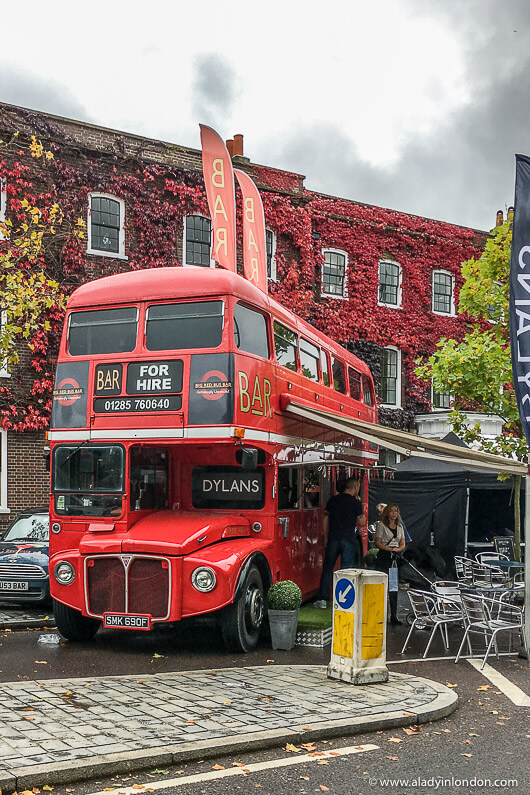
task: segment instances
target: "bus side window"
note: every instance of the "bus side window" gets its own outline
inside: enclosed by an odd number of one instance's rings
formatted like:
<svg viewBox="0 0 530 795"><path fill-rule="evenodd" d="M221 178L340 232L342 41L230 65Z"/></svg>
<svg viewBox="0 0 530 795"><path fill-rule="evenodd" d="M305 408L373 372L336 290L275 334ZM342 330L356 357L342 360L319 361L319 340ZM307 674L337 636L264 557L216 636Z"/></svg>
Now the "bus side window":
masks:
<svg viewBox="0 0 530 795"><path fill-rule="evenodd" d="M269 357L269 350L267 328L267 318L262 314L239 303L235 305L234 316L234 338L237 349L268 359Z"/></svg>
<svg viewBox="0 0 530 795"><path fill-rule="evenodd" d="M315 381L319 381L319 348L302 337L300 339L300 358L302 373L305 377L309 378Z"/></svg>
<svg viewBox="0 0 530 795"><path fill-rule="evenodd" d="M361 375L357 371L350 367L348 367L349 385L351 398L360 401L361 399Z"/></svg>
<svg viewBox="0 0 530 795"><path fill-rule="evenodd" d="M274 339L277 363L293 371L297 371L297 356L298 338L297 334L277 321L274 321Z"/></svg>
<svg viewBox="0 0 530 795"><path fill-rule="evenodd" d="M279 510L297 509L300 503L299 494L299 469L296 467L280 467L278 470L278 506Z"/></svg>
<svg viewBox="0 0 530 795"><path fill-rule="evenodd" d="M320 353L321 363L321 368L323 384L328 387L331 386L330 370L329 365L329 359L326 351L321 349Z"/></svg>
<svg viewBox="0 0 530 795"><path fill-rule="evenodd" d="M332 367L334 386L337 391L346 394L346 383L345 379L344 366L343 362L336 358L332 356L331 359L332 363Z"/></svg>

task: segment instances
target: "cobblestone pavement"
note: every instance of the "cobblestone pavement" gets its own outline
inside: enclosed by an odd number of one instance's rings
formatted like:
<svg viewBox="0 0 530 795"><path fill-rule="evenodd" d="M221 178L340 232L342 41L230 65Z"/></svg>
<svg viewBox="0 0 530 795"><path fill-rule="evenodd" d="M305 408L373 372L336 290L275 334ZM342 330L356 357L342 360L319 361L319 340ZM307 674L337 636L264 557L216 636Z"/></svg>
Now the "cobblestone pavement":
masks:
<svg viewBox="0 0 530 795"><path fill-rule="evenodd" d="M55 626L51 606L43 606L30 604L26 605L15 604L5 601L0 601L0 629L13 628L25 628L39 626Z"/></svg>
<svg viewBox="0 0 530 795"><path fill-rule="evenodd" d="M332 721L346 724L360 720L369 722L389 714L396 716L401 724L415 722L435 702L449 713L456 698L448 689L429 680L391 672L389 683L359 687L328 679L324 666L271 666L149 675L140 678L125 676L4 683L0 691L0 769L14 776L35 766L52 770L60 763L84 760L156 749L175 750L181 745L206 741L218 741L222 749L225 739L279 730L303 732Z"/></svg>

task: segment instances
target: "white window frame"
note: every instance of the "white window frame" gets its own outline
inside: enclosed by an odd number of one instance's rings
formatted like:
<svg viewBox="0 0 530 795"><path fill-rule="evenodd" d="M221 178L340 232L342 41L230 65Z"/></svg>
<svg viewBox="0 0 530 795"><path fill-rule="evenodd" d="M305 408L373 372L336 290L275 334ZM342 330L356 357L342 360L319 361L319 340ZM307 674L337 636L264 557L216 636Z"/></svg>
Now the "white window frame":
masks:
<svg viewBox="0 0 530 795"><path fill-rule="evenodd" d="M322 249L323 260L322 262L321 285L321 295L324 297L340 300L348 300L348 287L347 283L348 267L349 264L347 251L329 247ZM345 259L344 270L343 293L341 294L329 293L325 292L324 285L324 264L325 254L329 252L342 255Z"/></svg>
<svg viewBox="0 0 530 795"><path fill-rule="evenodd" d="M186 263L186 250L187 228L187 219L190 217L196 217L196 216L204 218L209 221L212 229L211 219L203 213L193 212L194 213L189 213L184 216L182 250L182 267L208 267L215 268L215 260L211 258L212 248L212 241L210 237L210 266L205 266L197 265L193 263Z"/></svg>
<svg viewBox="0 0 530 795"><path fill-rule="evenodd" d="M378 286L377 284L378 305L396 309L402 309L402 284L403 274L401 265L397 261L387 258L379 260L378 267ZM380 300L381 272L381 265L388 264L398 267L398 277L397 300L395 304Z"/></svg>
<svg viewBox="0 0 530 795"><path fill-rule="evenodd" d="M384 350L391 350L396 352L396 367L397 371L396 376L396 403L381 403L381 407L396 409L401 408L402 402L401 394L402 388L402 378L401 374L402 364L402 358L400 349L395 346L385 346Z"/></svg>
<svg viewBox="0 0 530 795"><path fill-rule="evenodd" d="M7 479L7 466L8 462L7 449L7 431L3 430L0 430L0 510L0 514L6 514L10 513L7 501L7 488L8 484Z"/></svg>
<svg viewBox="0 0 530 795"><path fill-rule="evenodd" d="M437 269L432 271L431 278L431 311L435 314L447 317L452 317L456 316L455 305L455 282L454 275L449 271L442 269ZM434 309L434 280L436 274L441 274L449 276L451 280L451 303L449 312L444 312Z"/></svg>
<svg viewBox="0 0 530 795"><path fill-rule="evenodd" d="M269 232L272 236L272 244L271 267L271 273L268 279L275 282L277 281L276 251L277 247L277 235L273 230L266 226L266 237Z"/></svg>
<svg viewBox="0 0 530 795"><path fill-rule="evenodd" d="M451 400L453 396L449 393L441 393L437 392L431 382L431 392L430 396L431 408L431 412L447 412L451 410L450 407L445 408L443 407L438 407L434 405L434 397L435 393L438 394L448 394Z"/></svg>
<svg viewBox="0 0 530 795"><path fill-rule="evenodd" d="M6 219L7 199L7 183L5 178L0 178L0 223L5 223ZM0 240L4 240L6 236L0 228Z"/></svg>
<svg viewBox="0 0 530 795"><path fill-rule="evenodd" d="M8 370L7 362L5 360L2 362L0 362L0 378L11 378L10 374ZM0 313L0 330L2 329L6 321L7 314L5 310L1 310Z"/></svg>
<svg viewBox="0 0 530 795"><path fill-rule="evenodd" d="M86 253L95 256L125 260L129 260L125 253L125 203L123 199L111 194L100 192L90 192L88 196L87 221L87 249ZM91 204L93 198L105 198L118 202L120 210L120 222L118 242L119 248L118 252L110 252L92 248Z"/></svg>

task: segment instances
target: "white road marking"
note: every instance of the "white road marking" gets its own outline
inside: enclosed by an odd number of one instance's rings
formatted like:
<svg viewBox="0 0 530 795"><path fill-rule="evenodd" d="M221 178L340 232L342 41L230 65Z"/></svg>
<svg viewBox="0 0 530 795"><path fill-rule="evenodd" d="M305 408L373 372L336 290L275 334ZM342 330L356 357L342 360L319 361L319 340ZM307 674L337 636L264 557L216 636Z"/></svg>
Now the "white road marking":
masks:
<svg viewBox="0 0 530 795"><path fill-rule="evenodd" d="M132 787L115 786L112 791L117 795L139 795L139 793L204 782L240 775L262 771L267 769L285 767L310 762L317 762L321 760L329 760L342 756L377 750L379 746L372 744L367 744L340 748L335 750L302 754L293 753L293 755L285 758L279 758L257 763L251 763L242 767L231 767L221 770L215 770L183 777L149 782L143 785L136 784ZM106 795L109 789L88 794L91 795Z"/></svg>
<svg viewBox="0 0 530 795"><path fill-rule="evenodd" d="M499 672L487 663L482 671L480 670L481 660L475 659L468 659L468 662L494 685L500 690L517 706L530 707L530 696L526 695L520 688Z"/></svg>

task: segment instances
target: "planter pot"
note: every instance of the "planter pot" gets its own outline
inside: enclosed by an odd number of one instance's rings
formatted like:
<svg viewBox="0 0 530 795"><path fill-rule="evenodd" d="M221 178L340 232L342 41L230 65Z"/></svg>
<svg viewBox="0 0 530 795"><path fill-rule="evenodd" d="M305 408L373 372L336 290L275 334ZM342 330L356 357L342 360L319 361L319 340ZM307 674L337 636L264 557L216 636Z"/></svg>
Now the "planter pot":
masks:
<svg viewBox="0 0 530 795"><path fill-rule="evenodd" d="M299 610L273 610L269 609L268 613L271 636L272 646L273 650L292 650L295 645L298 616Z"/></svg>

